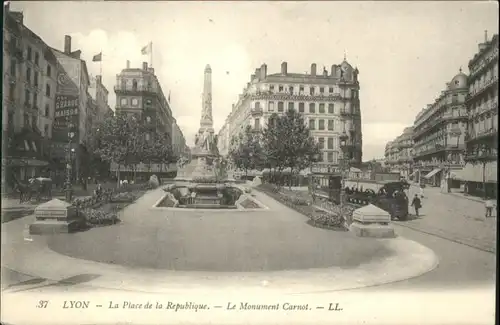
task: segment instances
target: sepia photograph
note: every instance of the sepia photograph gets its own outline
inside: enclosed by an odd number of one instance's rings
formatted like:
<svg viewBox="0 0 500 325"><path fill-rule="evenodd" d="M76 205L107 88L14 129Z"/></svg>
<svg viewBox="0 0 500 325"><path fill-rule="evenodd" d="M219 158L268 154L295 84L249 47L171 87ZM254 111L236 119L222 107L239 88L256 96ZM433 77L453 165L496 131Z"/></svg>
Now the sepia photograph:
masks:
<svg viewBox="0 0 500 325"><path fill-rule="evenodd" d="M369 324L494 324L496 300L499 16L497 1L3 1L3 74L1 196L1 323L6 325L69 324Z"/></svg>

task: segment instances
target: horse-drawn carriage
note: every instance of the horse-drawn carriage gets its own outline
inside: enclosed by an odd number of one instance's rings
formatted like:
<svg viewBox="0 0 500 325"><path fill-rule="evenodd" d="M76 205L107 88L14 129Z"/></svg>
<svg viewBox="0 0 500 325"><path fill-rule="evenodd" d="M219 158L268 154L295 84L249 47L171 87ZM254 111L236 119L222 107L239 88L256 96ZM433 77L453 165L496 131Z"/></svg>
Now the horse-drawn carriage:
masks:
<svg viewBox="0 0 500 325"><path fill-rule="evenodd" d="M14 190L18 192L19 194L20 203L31 201L34 197L37 202L39 202L43 199L52 199L52 183L53 183L51 178L42 177L32 178L26 183L17 180L17 179L13 174L10 179L13 183Z"/></svg>
<svg viewBox="0 0 500 325"><path fill-rule="evenodd" d="M407 220L408 216L408 198L405 192L409 185L404 181L381 181L366 183L362 182L358 183L356 188L352 188L346 187L346 200L351 203L362 206L372 204L390 213L392 219Z"/></svg>

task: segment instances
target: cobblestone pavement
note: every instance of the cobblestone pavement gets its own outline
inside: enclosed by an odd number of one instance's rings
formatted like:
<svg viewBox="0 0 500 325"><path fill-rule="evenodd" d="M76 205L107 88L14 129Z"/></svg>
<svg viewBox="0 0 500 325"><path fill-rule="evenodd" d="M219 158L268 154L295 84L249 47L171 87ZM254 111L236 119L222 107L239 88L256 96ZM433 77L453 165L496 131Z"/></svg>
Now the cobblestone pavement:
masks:
<svg viewBox="0 0 500 325"><path fill-rule="evenodd" d="M397 224L457 242L490 252L496 253L496 240L497 222L496 217L490 218L485 218L485 210L484 203L440 192L440 188L426 188L424 193L425 197L422 202L421 216L417 218L413 215L409 221L401 222L396 222ZM418 189L412 186L409 191L409 195L410 203ZM414 210L410 206L410 210L414 215Z"/></svg>

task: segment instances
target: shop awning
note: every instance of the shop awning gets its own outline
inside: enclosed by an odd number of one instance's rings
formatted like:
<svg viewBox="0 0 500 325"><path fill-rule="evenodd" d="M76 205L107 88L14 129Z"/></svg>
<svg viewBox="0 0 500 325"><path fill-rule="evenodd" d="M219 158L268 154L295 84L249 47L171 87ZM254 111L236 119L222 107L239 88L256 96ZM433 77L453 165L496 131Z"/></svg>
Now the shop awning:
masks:
<svg viewBox="0 0 500 325"><path fill-rule="evenodd" d="M474 164L474 165L469 163L461 170L453 171L457 176L452 178L464 181L482 183L483 181L487 183L497 183L497 161L487 162L484 166L482 163ZM483 171L484 173L484 179L483 176Z"/></svg>
<svg viewBox="0 0 500 325"><path fill-rule="evenodd" d="M435 175L442 170L440 169L442 168L436 168L431 171L431 172L424 176L424 178L428 179Z"/></svg>

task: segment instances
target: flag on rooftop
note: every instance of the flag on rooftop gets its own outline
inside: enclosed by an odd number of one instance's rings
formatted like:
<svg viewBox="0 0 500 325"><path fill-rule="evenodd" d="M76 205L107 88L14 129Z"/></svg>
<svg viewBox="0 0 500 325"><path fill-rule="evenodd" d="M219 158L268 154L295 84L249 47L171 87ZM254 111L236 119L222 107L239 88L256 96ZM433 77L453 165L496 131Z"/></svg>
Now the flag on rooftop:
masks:
<svg viewBox="0 0 500 325"><path fill-rule="evenodd" d="M97 54L93 56L93 57L92 61L95 62L101 62L102 60L102 52L101 52Z"/></svg>
<svg viewBox="0 0 500 325"><path fill-rule="evenodd" d="M148 44L141 49L141 54L144 55L150 54L152 50L152 42L149 42Z"/></svg>

